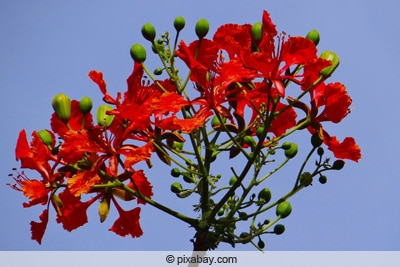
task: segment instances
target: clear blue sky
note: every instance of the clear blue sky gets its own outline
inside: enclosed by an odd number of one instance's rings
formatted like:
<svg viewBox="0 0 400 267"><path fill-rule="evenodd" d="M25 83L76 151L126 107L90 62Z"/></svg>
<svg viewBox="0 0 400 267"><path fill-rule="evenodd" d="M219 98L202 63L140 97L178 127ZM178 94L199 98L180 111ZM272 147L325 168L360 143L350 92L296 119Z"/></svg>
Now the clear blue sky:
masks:
<svg viewBox="0 0 400 267"><path fill-rule="evenodd" d="M292 198L293 214L285 219L286 231L284 235L264 238L267 250L400 250L400 244L400 214L399 143L398 139L400 86L398 70L400 59L400 22L398 18L399 1L352 1L288 0L244 1L234 0L200 1L177 0L169 1L27 1L0 1L0 87L1 135L0 150L2 154L0 166L0 250L191 250L190 238L195 233L184 224L148 206L142 207L141 220L144 235L139 239L122 238L109 231L113 220L100 224L95 205L90 210L88 224L70 233L63 230L61 226L51 219L41 246L30 239L30 220L37 220L43 207L24 209L21 204L26 198L6 186L11 168L20 166L15 160L14 149L19 130L24 128L29 132L49 127L52 96L62 91L77 99L89 94L98 105L102 95L86 75L91 68L103 71L112 95L118 90L125 90L127 77L133 67L128 50L133 43L145 41L139 31L145 22L152 22L159 33L172 29L173 19L180 14L188 21L183 37L194 38L194 24L200 18L208 18L212 34L219 25L226 23L253 23L260 20L263 9L269 11L279 31L284 31L291 35L303 35L316 27L321 33L320 51L328 49L338 52L342 63L331 80L345 83L353 100L354 111L333 131L341 139L348 135L354 136L362 149L363 157L358 164L349 161L342 171L329 174L327 184L321 187L318 183ZM164 200L183 212L191 210L191 203L176 200L169 192L169 185L172 181L165 168L152 169L155 199ZM254 250L252 246L237 246L242 250ZM223 245L220 250L229 250L231 246Z"/></svg>

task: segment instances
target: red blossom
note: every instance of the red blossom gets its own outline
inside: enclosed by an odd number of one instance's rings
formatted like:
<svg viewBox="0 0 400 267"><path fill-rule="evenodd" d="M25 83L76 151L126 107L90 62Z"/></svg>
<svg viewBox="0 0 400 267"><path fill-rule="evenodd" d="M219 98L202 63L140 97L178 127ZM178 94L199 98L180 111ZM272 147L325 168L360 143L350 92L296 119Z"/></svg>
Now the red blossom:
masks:
<svg viewBox="0 0 400 267"><path fill-rule="evenodd" d="M65 137L63 136L70 130L78 131L84 129L86 129L93 125L93 119L91 114L90 113L83 116L83 115L80 111L79 106L79 102L75 100L71 100L71 116L67 124L60 119L58 117L55 112L52 114L51 119L51 127L53 131L61 137Z"/></svg>
<svg viewBox="0 0 400 267"><path fill-rule="evenodd" d="M79 197L75 197L68 189L66 189L58 195L62 202L62 206L60 209L61 214L58 214L57 218L57 222L62 224L64 229L68 231L71 231L87 223L88 221L86 212L88 207L97 200L100 196L100 194L86 202L81 202Z"/></svg>
<svg viewBox="0 0 400 267"><path fill-rule="evenodd" d="M28 143L26 134L25 130L21 130L17 141L16 152L16 160L21 160L21 168L27 168L35 170L39 172L42 176L45 181L50 181L51 169L48 161L54 159L50 151L43 143L35 130L32 134L33 138L30 145Z"/></svg>
<svg viewBox="0 0 400 267"><path fill-rule="evenodd" d="M140 237L143 233L139 222L140 216L140 207L137 207L131 210L127 211L123 210L119 205L117 201L113 198L112 199L117 209L119 214L119 218L117 219L109 230L112 231L118 235L124 237L130 234L132 238Z"/></svg>
<svg viewBox="0 0 400 267"><path fill-rule="evenodd" d="M132 174L131 181L127 186L131 188L136 191L138 191L144 196L150 199L153 195L152 186L150 182L148 180L143 171L144 170L138 170L140 171L136 171ZM147 203L143 200L139 198L137 198L137 203L140 204L145 204Z"/></svg>
<svg viewBox="0 0 400 267"><path fill-rule="evenodd" d="M72 195L76 197L78 197L83 194L86 194L90 192L93 186L101 181L100 177L98 175L96 170L92 171L86 171L78 173L74 175L68 179L68 188Z"/></svg>

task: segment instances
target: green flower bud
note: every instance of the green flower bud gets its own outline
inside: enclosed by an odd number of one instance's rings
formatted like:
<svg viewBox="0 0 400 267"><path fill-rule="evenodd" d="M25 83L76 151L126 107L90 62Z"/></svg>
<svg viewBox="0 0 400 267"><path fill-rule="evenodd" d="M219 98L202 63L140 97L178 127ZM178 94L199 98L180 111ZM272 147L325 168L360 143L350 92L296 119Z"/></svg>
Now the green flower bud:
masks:
<svg viewBox="0 0 400 267"><path fill-rule="evenodd" d="M224 214L224 209L222 208L218 211L217 215L219 216L223 216Z"/></svg>
<svg viewBox="0 0 400 267"><path fill-rule="evenodd" d="M174 147L172 148L178 151L182 151L184 144L184 142L173 141L172 147Z"/></svg>
<svg viewBox="0 0 400 267"><path fill-rule="evenodd" d="M285 226L282 224L276 224L274 227L274 233L278 235L282 235L280 234L284 233L285 229Z"/></svg>
<svg viewBox="0 0 400 267"><path fill-rule="evenodd" d="M181 16L179 16L175 18L174 23L174 27L178 33L179 32L185 27L185 19Z"/></svg>
<svg viewBox="0 0 400 267"><path fill-rule="evenodd" d="M237 179L237 178L238 177L234 176L232 177L231 177L229 181L229 185L231 186L236 183Z"/></svg>
<svg viewBox="0 0 400 267"><path fill-rule="evenodd" d="M301 185L304 185L305 187L311 185L312 181L313 181L313 177L311 173L307 172L305 172L300 175L300 179L299 180Z"/></svg>
<svg viewBox="0 0 400 267"><path fill-rule="evenodd" d="M334 162L332 166L332 169L337 170L339 170L343 168L345 164L346 163L342 160L338 160L334 161Z"/></svg>
<svg viewBox="0 0 400 267"><path fill-rule="evenodd" d="M172 182L170 189L173 193L177 193L177 194L181 192L183 189L182 185L178 182L174 182L173 184Z"/></svg>
<svg viewBox="0 0 400 267"><path fill-rule="evenodd" d="M327 182L327 177L323 175L322 174L319 178L319 182L322 184L328 183Z"/></svg>
<svg viewBox="0 0 400 267"><path fill-rule="evenodd" d="M317 152L318 155L321 156L324 154L324 149L322 147L318 147Z"/></svg>
<svg viewBox="0 0 400 267"><path fill-rule="evenodd" d="M256 136L259 138L261 138L264 132L265 128L264 126L258 126L256 130Z"/></svg>
<svg viewBox="0 0 400 267"><path fill-rule="evenodd" d="M239 218L243 219L244 218L248 215L246 212L243 212L239 211L238 214L239 214ZM247 219L248 218L244 219L247 220Z"/></svg>
<svg viewBox="0 0 400 267"><path fill-rule="evenodd" d="M171 176L176 177L176 178L180 176L181 174L180 169L178 168L173 168L171 171Z"/></svg>
<svg viewBox="0 0 400 267"><path fill-rule="evenodd" d="M110 206L110 198L106 197L104 197L101 201L99 205L98 212L100 218L100 222L103 223L106 219L108 217Z"/></svg>
<svg viewBox="0 0 400 267"><path fill-rule="evenodd" d="M251 235L247 232L242 232L239 236L240 239L246 239ZM241 242L247 243L251 241L249 240L245 240L247 241L243 241Z"/></svg>
<svg viewBox="0 0 400 267"><path fill-rule="evenodd" d="M114 115L109 115L105 113L108 111L110 111L114 109L110 106L106 105L101 105L97 110L97 115L96 113L97 121L98 125L106 127L109 127L113 121L114 119Z"/></svg>
<svg viewBox="0 0 400 267"><path fill-rule="evenodd" d="M282 201L284 202L279 203L276 209L276 215L282 217L280 218L285 218L289 216L292 210L292 206L291 206L290 202L286 201Z"/></svg>
<svg viewBox="0 0 400 267"><path fill-rule="evenodd" d="M281 147L283 148L281 149L287 150L291 148L292 144L291 142L284 142Z"/></svg>
<svg viewBox="0 0 400 267"><path fill-rule="evenodd" d="M258 245L259 248L262 249L265 247L265 243L260 239L257 245Z"/></svg>
<svg viewBox="0 0 400 267"><path fill-rule="evenodd" d="M146 51L144 47L140 44L135 44L131 46L130 53L133 60L138 62L141 63L145 61L146 59Z"/></svg>
<svg viewBox="0 0 400 267"><path fill-rule="evenodd" d="M290 159L296 156L296 155L298 151L298 147L296 143L290 143L290 147L287 149L285 149L285 156Z"/></svg>
<svg viewBox="0 0 400 267"><path fill-rule="evenodd" d="M318 31L319 30L314 29L310 31L309 31L307 35L306 34L306 38L312 41L315 45L316 47L319 43L320 39L320 35Z"/></svg>
<svg viewBox="0 0 400 267"><path fill-rule="evenodd" d="M262 24L261 22L257 22L252 26L251 33L252 37L255 42L258 43L261 41L262 37Z"/></svg>
<svg viewBox="0 0 400 267"><path fill-rule="evenodd" d="M50 146L52 145L54 140L53 141L53 137L49 131L45 129L41 130L40 129L37 133L39 137L46 146Z"/></svg>
<svg viewBox="0 0 400 267"><path fill-rule="evenodd" d="M186 172L184 173L183 174L183 180L188 183L194 183L196 182L191 173Z"/></svg>
<svg viewBox="0 0 400 267"><path fill-rule="evenodd" d="M163 68L157 68L152 72L156 75L161 75L163 71Z"/></svg>
<svg viewBox="0 0 400 267"><path fill-rule="evenodd" d="M212 120L211 121L211 125L214 129L215 128L221 125L221 122L217 116L213 116ZM222 117L221 120L222 118L222 123L225 123L226 122L226 118Z"/></svg>
<svg viewBox="0 0 400 267"><path fill-rule="evenodd" d="M89 96L84 96L79 103L79 108L81 112L83 115L87 115L91 110L93 105L91 98L87 97Z"/></svg>
<svg viewBox="0 0 400 267"><path fill-rule="evenodd" d="M328 77L333 73L340 63L339 57L335 52L329 51L325 51L321 53L320 58L325 59L331 61L331 65L327 67L326 67L320 71L320 75L324 77Z"/></svg>
<svg viewBox="0 0 400 267"><path fill-rule="evenodd" d="M272 195L270 189L268 188L263 188L258 194L258 199L259 203L263 205L267 203L271 200Z"/></svg>
<svg viewBox="0 0 400 267"><path fill-rule="evenodd" d="M71 101L69 97L67 95L63 94L58 94L53 98L52 103L52 105L57 117L65 123L67 123L69 120L71 116Z"/></svg>
<svg viewBox="0 0 400 267"><path fill-rule="evenodd" d="M141 30L143 37L147 40L151 42L153 42L155 38L156 34L156 31L153 25L149 23L145 23L142 27Z"/></svg>
<svg viewBox="0 0 400 267"><path fill-rule="evenodd" d="M317 132L313 134L311 138L311 142L313 146L314 147L318 147L322 145L323 141L318 132Z"/></svg>
<svg viewBox="0 0 400 267"><path fill-rule="evenodd" d="M199 39L201 39L206 36L209 30L209 22L205 19L201 19L197 21L195 28L196 35L197 35Z"/></svg>
<svg viewBox="0 0 400 267"><path fill-rule="evenodd" d="M243 140L245 144L249 145L252 149L253 148L256 146L256 143L254 139L250 136L246 135L247 136L244 136Z"/></svg>

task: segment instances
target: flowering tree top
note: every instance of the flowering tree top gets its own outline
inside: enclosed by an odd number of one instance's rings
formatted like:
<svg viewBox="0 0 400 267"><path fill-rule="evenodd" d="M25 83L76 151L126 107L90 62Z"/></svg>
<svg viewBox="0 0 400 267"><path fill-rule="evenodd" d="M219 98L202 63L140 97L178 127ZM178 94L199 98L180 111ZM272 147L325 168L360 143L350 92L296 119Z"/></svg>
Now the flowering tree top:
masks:
<svg viewBox="0 0 400 267"><path fill-rule="evenodd" d="M37 222L31 221L32 239L41 244L53 207L56 220L66 231L71 231L87 223L86 210L96 202L101 223L107 220L109 209L114 207L119 215L109 230L121 236L140 237L143 233L139 222L141 205L148 204L187 223L195 229L193 241L195 250L215 249L221 241L231 244L250 242L260 249L264 248L263 234L283 234L284 225L277 222L290 215L292 208L289 198L313 183L315 176L323 185L327 179L324 173L329 170L340 170L344 165L344 160L358 161L361 157L360 148L351 136L341 141L323 128L326 122L338 124L350 113L349 109L352 101L344 85L338 82L327 82L339 64L339 56L331 51L318 52L319 32L313 29L306 37L280 35L265 10L259 23L241 25L226 24L219 27L210 40L206 37L210 28L207 20L200 18L195 27L197 39L191 42L180 41L179 34L185 27L185 21L181 16L174 20L175 38L172 42L168 32L157 39L154 27L148 23L143 25L142 34L152 45L152 50L160 59L160 65L152 73L146 65L147 52L141 44L134 44L129 51L134 61L132 74L127 78L127 90L110 96L101 71L91 70L88 75L98 86L105 102L92 114L92 100L86 96L79 101L70 99L66 94L57 94L52 101L54 112L51 116L49 129L34 131L29 143L25 130L21 130L17 142L15 158L21 162L21 168L37 171L41 178L31 179L22 171L15 170L13 188L23 193L28 199L24 207L41 205L45 207ZM169 179L169 177L147 177L145 165L150 169L155 163L171 165L171 176L183 180L173 182L168 190L178 197L193 200L196 216L185 215L157 201L152 190L152 179ZM308 131L311 137L310 151L296 173L287 194L275 197L266 181L298 154L298 145L292 141L298 131ZM218 161L224 160L223 155L233 158L241 158L242 166L222 163L227 166L225 174L217 173L215 167ZM176 66L177 59L183 61L188 69L187 77L181 77ZM121 208L120 201L135 203L130 211ZM332 162L325 156L323 145L337 158ZM237 227L247 223L248 229L237 234ZM314 165L308 163L313 156L317 158ZM276 210L271 219L270 209Z"/></svg>

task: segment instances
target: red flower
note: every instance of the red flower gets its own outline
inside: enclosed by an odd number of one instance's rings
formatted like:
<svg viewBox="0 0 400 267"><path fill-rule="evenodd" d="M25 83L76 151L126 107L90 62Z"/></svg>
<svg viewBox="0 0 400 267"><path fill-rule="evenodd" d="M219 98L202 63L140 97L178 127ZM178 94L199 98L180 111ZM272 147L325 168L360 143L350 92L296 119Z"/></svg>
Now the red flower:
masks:
<svg viewBox="0 0 400 267"><path fill-rule="evenodd" d="M140 237L143 233L139 222L140 216L140 207L137 207L129 211L126 211L121 208L118 203L113 197L112 199L117 209L119 214L119 218L117 219L109 230L114 232L119 235L124 237L127 235L131 235L132 238Z"/></svg>
<svg viewBox="0 0 400 267"><path fill-rule="evenodd" d="M88 222L87 216L86 212L88 207L96 201L100 196L100 194L86 202L81 202L80 197L76 197L67 189L66 189L58 195L62 202L62 207L59 208L61 213L58 214L57 218L57 222L62 223L64 230L71 231L83 225Z"/></svg>
<svg viewBox="0 0 400 267"><path fill-rule="evenodd" d="M50 151L43 143L35 130L32 134L33 138L30 145L28 143L26 134L25 130L21 130L17 141L16 152L16 160L21 160L21 168L27 168L35 170L39 172L42 176L45 182L49 182L51 179L51 169L48 161L54 159Z"/></svg>

